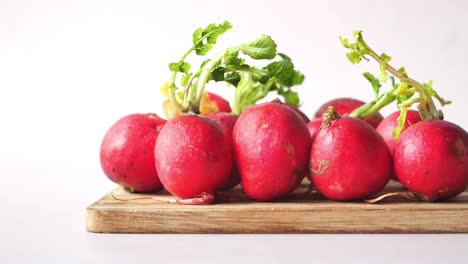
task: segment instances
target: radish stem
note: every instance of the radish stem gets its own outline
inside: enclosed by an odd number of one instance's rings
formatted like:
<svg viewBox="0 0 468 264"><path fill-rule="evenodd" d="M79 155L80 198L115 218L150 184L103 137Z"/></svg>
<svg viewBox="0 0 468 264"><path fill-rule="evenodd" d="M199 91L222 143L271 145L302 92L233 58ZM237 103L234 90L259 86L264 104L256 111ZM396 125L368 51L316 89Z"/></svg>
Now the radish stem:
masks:
<svg viewBox="0 0 468 264"><path fill-rule="evenodd" d="M352 50L347 53L348 59L354 64L359 63L362 59L369 60L366 56L370 56L380 64L379 78L377 80L370 72L363 75L371 82L377 97L381 86L380 81L385 82L388 78L388 72L401 81L397 87L393 82L394 80L392 76L392 89L388 92L380 97L376 102L372 102L357 109L350 114L350 116L364 119L371 116L385 106L396 100L399 102L398 106L401 110L402 114L398 120L398 126L394 131L394 136L397 140L403 128L405 121L405 115L409 107L417 103L420 114L422 120L436 120L443 119L443 114L436 106L432 97L438 100L442 106L450 103L439 96L432 88L432 82L422 84L408 76L404 68L396 69L389 63L391 58L383 52L380 56L365 42L362 36L362 31L358 31L353 34L356 42L352 42L347 39L339 38L345 48ZM418 98L410 98L416 93L420 94Z"/></svg>

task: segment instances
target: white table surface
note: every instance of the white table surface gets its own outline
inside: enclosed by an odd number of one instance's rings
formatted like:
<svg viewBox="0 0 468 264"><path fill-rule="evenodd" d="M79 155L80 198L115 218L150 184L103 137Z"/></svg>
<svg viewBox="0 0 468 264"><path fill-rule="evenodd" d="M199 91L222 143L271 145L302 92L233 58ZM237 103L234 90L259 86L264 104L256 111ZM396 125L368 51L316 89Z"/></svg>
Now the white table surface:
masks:
<svg viewBox="0 0 468 264"><path fill-rule="evenodd" d="M414 78L424 81L432 79L439 92L455 103L445 109L446 118L468 129L466 102L467 94L465 77L468 66L468 1L388 1L358 0L354 1L242 0L227 4L217 0L184 1L44 0L2 0L0 7L0 263L192 263L468 263L468 235L111 235L93 234L85 232L85 208L116 186L101 173L98 155L101 139L110 125L124 115L137 112L162 112L160 106L163 99L159 94L159 85L168 78L167 63L179 57L190 41L193 29L211 22L231 21L235 27L226 37L220 38L220 45L224 46L246 41L261 33L271 34L283 51L290 55L307 78L303 88L298 89L304 103L302 108L310 117L319 105L330 98L347 95L370 101L373 95L369 85L361 76L362 71L377 71L377 64L350 65L338 40L339 35L349 36L353 30L363 29L367 38L377 50L388 52L397 66L404 65ZM218 92L228 97L233 90L219 88ZM395 107L382 111L388 115Z"/></svg>

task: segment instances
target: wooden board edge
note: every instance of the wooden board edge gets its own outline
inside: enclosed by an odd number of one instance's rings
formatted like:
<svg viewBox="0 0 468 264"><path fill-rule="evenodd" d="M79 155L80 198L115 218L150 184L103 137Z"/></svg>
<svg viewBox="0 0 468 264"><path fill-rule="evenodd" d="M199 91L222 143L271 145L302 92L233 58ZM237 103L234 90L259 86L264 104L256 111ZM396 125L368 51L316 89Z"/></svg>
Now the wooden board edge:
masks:
<svg viewBox="0 0 468 264"><path fill-rule="evenodd" d="M189 227L174 225L171 221L171 215L164 215L160 217L138 213L120 213L113 211L97 210L91 205L86 209L87 225L87 231L93 233L155 234L424 234L457 233L468 233L468 220L455 221L453 216L450 222L442 223L452 212L449 210L439 217L440 224L434 224L418 225L407 220L387 226L378 223L378 218L373 220L371 227L353 224L347 225L343 224L333 226L322 223L316 223L305 220L295 223L279 223L277 227L272 227L272 222L279 221L281 216L280 214L272 215L273 220L270 223L266 222L256 227L249 226L250 222L245 222L245 227L238 225L232 225L214 217L214 224L204 224L200 221L201 224L193 224ZM198 218L203 219L207 216L202 216L195 214L191 217L196 219Z"/></svg>
<svg viewBox="0 0 468 264"><path fill-rule="evenodd" d="M86 231L93 233L105 233L105 232L100 231L99 224L101 220L98 214L98 211L92 208L93 205L89 205L91 206L86 207Z"/></svg>
<svg viewBox="0 0 468 264"><path fill-rule="evenodd" d="M428 234L451 233L468 233L468 208L464 207L463 209L449 207L433 209L415 210L411 208L391 208L375 210L348 208L345 214L331 208L322 208L318 210L306 211L299 209L272 211L254 207L247 208L244 213L239 215L239 210L185 210L174 210L170 208L160 208L148 210L134 210L116 205L109 207L105 204L110 194L106 195L86 208L86 231L93 233L158 234ZM192 219L188 223L185 219Z"/></svg>

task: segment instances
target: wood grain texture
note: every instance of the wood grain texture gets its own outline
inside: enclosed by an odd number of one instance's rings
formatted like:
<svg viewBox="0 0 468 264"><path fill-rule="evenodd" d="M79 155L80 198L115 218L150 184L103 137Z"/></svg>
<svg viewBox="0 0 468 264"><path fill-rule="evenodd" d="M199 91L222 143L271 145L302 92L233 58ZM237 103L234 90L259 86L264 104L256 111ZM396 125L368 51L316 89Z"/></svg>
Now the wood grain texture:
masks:
<svg viewBox="0 0 468 264"><path fill-rule="evenodd" d="M181 205L168 204L150 200L137 200L124 202L113 199L109 194L87 208L87 228L89 232L106 233L468 233L468 193L466 192L451 201L434 203L414 202L399 199L387 200L379 204L367 204L360 202L344 203L329 201L316 194L303 195L307 187L304 183L289 197L282 201L263 203L248 200L242 193L241 189L237 188L230 192L218 194L218 204L203 206ZM119 188L113 192L116 197L124 199L129 199L137 197L154 196L171 197L167 193L157 194L133 194ZM392 191L402 188L394 183L388 186L385 191Z"/></svg>

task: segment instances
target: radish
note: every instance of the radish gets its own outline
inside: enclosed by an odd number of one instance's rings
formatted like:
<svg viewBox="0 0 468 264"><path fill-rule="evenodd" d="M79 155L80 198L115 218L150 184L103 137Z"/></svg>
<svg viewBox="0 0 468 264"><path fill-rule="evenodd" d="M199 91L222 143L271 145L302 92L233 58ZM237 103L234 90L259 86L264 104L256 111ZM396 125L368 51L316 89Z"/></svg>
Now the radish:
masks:
<svg viewBox="0 0 468 264"><path fill-rule="evenodd" d="M237 119L237 116L235 116L229 113L219 112L220 113L216 113L207 115L207 117L216 122L221 128L226 136L230 139L232 139L232 132ZM230 178L226 184L224 186L219 189L222 191L226 191L231 189L238 185L240 182L240 176L238 171L234 166L230 177Z"/></svg>
<svg viewBox="0 0 468 264"><path fill-rule="evenodd" d="M277 103L282 104L290 108L296 112L304 121L305 123L309 123L310 121L310 119L300 110L298 106L291 103L286 102L282 102L282 101L278 99L275 99L270 102L275 103Z"/></svg>
<svg viewBox="0 0 468 264"><path fill-rule="evenodd" d="M315 139L313 143L310 155L310 168L311 172L310 176L313 183L319 192L329 199L340 201L348 201L362 199L366 198L382 190L388 182L391 176L392 162L391 155L383 139L370 125L363 121L358 119L346 116L340 117L331 105L324 115L322 127Z"/></svg>
<svg viewBox="0 0 468 264"><path fill-rule="evenodd" d="M396 143L396 141L393 135L393 131L398 127L398 118L401 112L397 111L382 120L382 121L376 129L377 131L383 138L385 140L390 151L393 154L394 147ZM412 125L417 123L421 121L420 117L419 112L412 110L408 110L406 120L404 124L403 129L405 129Z"/></svg>
<svg viewBox="0 0 468 264"><path fill-rule="evenodd" d="M308 116L303 113L305 112L303 112L296 106L292 104L288 103L284 103L284 105L289 107L295 111L304 121L305 123L309 123L310 121L311 120L307 117Z"/></svg>
<svg viewBox="0 0 468 264"><path fill-rule="evenodd" d="M230 113L231 109L229 105L229 102L222 97L214 93L210 92L205 92L202 98L201 102L200 113L203 115L208 115L214 113L221 112L225 112Z"/></svg>
<svg viewBox="0 0 468 264"><path fill-rule="evenodd" d="M277 52L275 42L268 36L262 35L252 42L231 47L207 60L194 72L189 72L191 65L184 61L190 53L195 51L197 55L203 56L211 49L219 36L231 28L229 21L222 24L211 24L204 28L197 29L193 34L193 46L176 62L170 63L169 67L172 73L167 85L167 94L171 108L184 114L169 121L160 132L154 151L157 171L164 186L169 192L182 200L171 200L167 202L190 204L209 204L215 202L214 198L217 191L231 188L239 182L233 169L232 128L236 118L232 114L210 116L218 122L199 116L204 111L202 102L205 87L209 81L223 81L235 87L233 114L238 115L245 109L267 95L270 91L275 91L296 105L300 102L297 95L290 87L302 83L304 78L302 74L294 69L294 65L288 57ZM252 61L259 60L266 61L274 59L278 59L261 68L245 64L245 60L240 58L241 54L249 57ZM181 81L183 87L179 89L176 84L177 76L179 72L183 74ZM216 108L220 109L219 98L209 96L211 100L216 101ZM301 118L290 109L296 117Z"/></svg>
<svg viewBox="0 0 468 264"><path fill-rule="evenodd" d="M221 128L213 121L207 118L194 115L183 115L167 122L165 126L161 129L154 151L156 163L156 170L163 185L171 194L184 199L188 199L203 195L213 195L222 187L226 185L232 172L233 163L232 150L232 145L230 137L224 134Z"/></svg>
<svg viewBox="0 0 468 264"><path fill-rule="evenodd" d="M386 143L393 156L394 147L396 143L396 139L394 138L393 131L398 128L398 118L402 111L397 111L382 120L382 121L376 129L378 133L382 136ZM403 127L402 131L408 127L416 123L421 121L420 114L416 111L412 110L408 110L405 123ZM398 180L395 175L392 175L392 180Z"/></svg>
<svg viewBox="0 0 468 264"><path fill-rule="evenodd" d="M318 118L309 122L307 125L311 139L312 145L317 135L320 131L321 126L323 122L322 118ZM313 188L313 184L311 184L308 189L308 192L311 192ZM306 176L309 181L312 181L310 175L310 173L309 172Z"/></svg>
<svg viewBox="0 0 468 264"><path fill-rule="evenodd" d="M222 112L232 112L228 102L222 97L214 93L210 92L205 92L202 98L200 108L200 113L203 115L208 115L213 113ZM168 119L174 118L183 114L181 110L176 108L168 98L163 102L163 109L165 114ZM163 94L166 98L168 97L168 86L164 84L161 89Z"/></svg>
<svg viewBox="0 0 468 264"><path fill-rule="evenodd" d="M236 164L241 176L242 185L245 193L249 198L261 201L267 201L282 198L294 190L300 183L307 173L307 166L311 142L310 136L304 120L291 108L277 103L265 103L250 107L240 115L234 127L233 138Z"/></svg>
<svg viewBox="0 0 468 264"><path fill-rule="evenodd" d="M431 201L438 200L446 200L454 197L466 190L468 185L468 133L460 127L450 122L439 120L429 120L410 126L400 137L396 144L394 152L394 167L395 173L399 180L403 184L410 190L419 194L422 199Z"/></svg>
<svg viewBox="0 0 468 264"><path fill-rule="evenodd" d="M133 192L156 192L163 188L155 168L154 147L160 130L164 125L167 122L154 114L133 114L124 117L115 123L107 132L102 142L100 150L100 158L102 169L107 177L118 184Z"/></svg>
<svg viewBox="0 0 468 264"><path fill-rule="evenodd" d="M237 116L228 113L218 112L220 113L210 114L206 116L211 119L217 123L222 129L226 135L232 136L232 132L237 119ZM231 189L238 185L241 181L239 173L236 167L234 167L232 174L229 181L225 186L221 188L222 191L226 191ZM309 119L307 117L299 108L292 104L288 103L284 103L275 100L275 102L280 103L292 109L299 115L300 115L303 120L308 122Z"/></svg>
<svg viewBox="0 0 468 264"><path fill-rule="evenodd" d="M321 126L323 121L322 118L317 118L307 123L307 125L311 139L312 145L317 135L320 131ZM310 175L310 173L309 172L306 176L309 181L312 181ZM313 188L313 184L310 184L308 192L310 192Z"/></svg>
<svg viewBox="0 0 468 264"><path fill-rule="evenodd" d="M340 115L351 114L354 110L366 104L364 102L356 99L350 98L337 98L323 104L316 112L314 116L316 118L321 118L325 111L327 110L329 106L333 106L336 112ZM376 128L383 118L381 114L377 112L371 116L365 119L365 121L375 128Z"/></svg>
<svg viewBox="0 0 468 264"><path fill-rule="evenodd" d="M452 102L444 100L433 88L431 81L427 83L421 83L411 78L403 67L397 70L389 64L391 58L384 53L380 55L370 48L362 36L362 31L354 32L355 40L354 44L347 39L341 39L343 45L351 50L347 55L349 60L353 63L358 63L369 56L378 62L380 66L379 78L385 81L390 73L401 81L399 85L393 85L392 93L399 104L400 111L398 119L396 120L397 126L392 133L397 140L393 151L394 164L393 165L395 174L399 181L412 193L389 193L368 201L373 203L394 195L400 195L425 201L447 200L455 197L466 189L468 185L468 135L466 131L454 124L443 120L443 113L434 105L433 96L443 106ZM408 110L415 103L418 107L419 115L423 121L410 126L402 133L409 121L407 116L411 115Z"/></svg>
<svg viewBox="0 0 468 264"><path fill-rule="evenodd" d="M313 120L308 123L307 124L308 129L312 140L312 143L319 132L323 121L321 118L318 118Z"/></svg>

